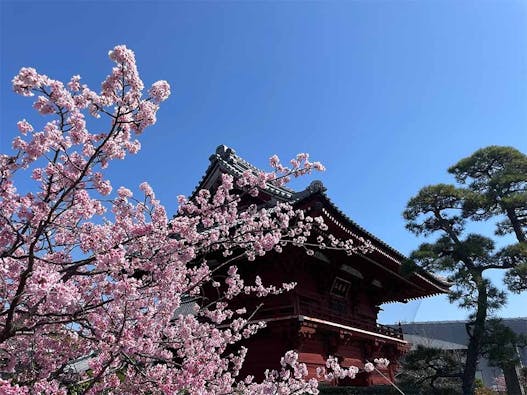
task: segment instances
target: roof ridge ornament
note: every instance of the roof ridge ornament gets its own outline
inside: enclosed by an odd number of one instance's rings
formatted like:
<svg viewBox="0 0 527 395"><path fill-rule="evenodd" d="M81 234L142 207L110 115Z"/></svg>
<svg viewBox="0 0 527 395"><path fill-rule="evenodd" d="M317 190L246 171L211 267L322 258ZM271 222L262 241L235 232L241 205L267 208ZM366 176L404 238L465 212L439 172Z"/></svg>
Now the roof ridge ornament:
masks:
<svg viewBox="0 0 527 395"><path fill-rule="evenodd" d="M229 156L234 155L236 154L235 150L227 146L222 144L217 147L215 153L217 155L224 159L227 159Z"/></svg>
<svg viewBox="0 0 527 395"><path fill-rule="evenodd" d="M325 192L327 189L321 180L313 180L307 188L307 190L311 193L321 192Z"/></svg>

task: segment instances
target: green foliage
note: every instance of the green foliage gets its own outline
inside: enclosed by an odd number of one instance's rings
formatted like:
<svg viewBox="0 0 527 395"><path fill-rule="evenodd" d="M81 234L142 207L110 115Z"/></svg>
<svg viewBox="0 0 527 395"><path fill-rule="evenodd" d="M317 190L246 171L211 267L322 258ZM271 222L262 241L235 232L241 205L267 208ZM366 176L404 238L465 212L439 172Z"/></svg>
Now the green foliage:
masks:
<svg viewBox="0 0 527 395"><path fill-rule="evenodd" d="M463 159L449 169L460 185L439 184L423 187L408 203L403 215L407 222L406 227L416 235L430 236L437 233L437 240L422 244L409 256L418 267L433 271L449 272L448 278L453 284L450 300L471 311L470 321L467 325L469 340L463 383L463 393L473 393L476 367L485 335L486 320L489 314L503 306L506 301L506 294L484 277L484 271L491 269L506 269L505 282L511 291L520 292L527 290L527 156L514 148L491 146L477 151L469 157ZM467 233L471 221L491 220L496 220L495 236L502 236L513 232L518 242L497 250L493 239L480 234ZM406 269L412 266L407 264Z"/></svg>
<svg viewBox="0 0 527 395"><path fill-rule="evenodd" d="M401 395L396 389L391 386L385 385L387 386L354 387L349 386L347 387L320 387L320 395ZM405 389L404 391L406 395L417 395L421 392L407 392Z"/></svg>
<svg viewBox="0 0 527 395"><path fill-rule="evenodd" d="M479 389L485 388L485 386L482 380L483 379L477 378L475 380L475 386L476 390Z"/></svg>
<svg viewBox="0 0 527 395"><path fill-rule="evenodd" d="M453 214L453 210L458 210L462 208L464 199L465 191L457 188L451 185L443 184L439 184L425 187L414 197L408 202L406 210L402 213L407 222L406 228L415 234L429 235L443 228L448 225L454 232L458 233L462 228L464 222L463 218L458 215ZM439 218L434 214L437 212L443 212L447 214Z"/></svg>
<svg viewBox="0 0 527 395"><path fill-rule="evenodd" d="M508 147L491 146L477 151L472 155L461 160L448 170L462 186L444 184L430 185L421 189L416 196L410 199L403 214L407 222L406 227L415 234L427 236L439 232L439 238L433 243L424 243L410 256L418 265L428 270L453 272L456 276L451 278L459 286L456 294L468 294L462 291L473 290L469 283L475 284L480 276L475 275L489 269L507 269L505 282L513 292L521 292L527 289L527 156L514 148ZM497 218L495 235L516 234L518 242L496 251L493 240L483 235L473 234L464 235L468 221L477 221ZM498 300L503 297L493 290L497 297L495 304L499 308ZM471 306L470 301L464 300L462 305Z"/></svg>
<svg viewBox="0 0 527 395"><path fill-rule="evenodd" d="M486 387L485 386L483 382L480 378L477 378L475 381L475 395L493 395L497 394L496 392Z"/></svg>
<svg viewBox="0 0 527 395"><path fill-rule="evenodd" d="M505 282L511 291L519 293L527 289L527 238L526 234L527 224L527 156L514 148L508 147L491 146L479 150L469 157L461 160L448 171L455 176L457 181L467 186L468 195L463 207L463 217L479 221L494 218L502 219L496 223L495 235L502 236L513 232L519 243L505 248L496 255L497 265L511 269L507 272Z"/></svg>
<svg viewBox="0 0 527 395"><path fill-rule="evenodd" d="M485 334L483 342L482 354L485 355L488 360L490 365L502 368L508 365L515 365L520 362L518 352L518 348L522 348L527 346L527 337L522 334L517 334L507 326L503 324L502 320L494 319L487 322Z"/></svg>
<svg viewBox="0 0 527 395"><path fill-rule="evenodd" d="M324 387L320 388L320 395L400 395L400 392L391 386L372 386L370 387ZM430 389L417 387L403 387L401 389L405 395L457 395L460 391L455 391L453 393L451 389L438 389L431 392Z"/></svg>
<svg viewBox="0 0 527 395"><path fill-rule="evenodd" d="M513 267L507 272L504 280L511 292L520 293L527 290L527 243L523 242L502 249L498 254L498 259L505 265Z"/></svg>
<svg viewBox="0 0 527 395"><path fill-rule="evenodd" d="M490 146L479 150L469 157L463 159L449 169L459 183L467 185L468 189L474 194L464 202L465 216L469 216L476 220L485 220L498 215L506 215L508 218L499 225L497 231L498 235L519 231L522 226L524 238L527 225L527 156L511 147ZM520 228L514 229L514 220L509 216L513 215L518 219Z"/></svg>
<svg viewBox="0 0 527 395"><path fill-rule="evenodd" d="M397 378L397 383L406 388L419 388L428 393L434 393L444 391L451 391L452 394L458 392L461 386L461 379L463 368L462 357L458 352L442 350L420 345L416 349L407 353L401 363L401 372Z"/></svg>

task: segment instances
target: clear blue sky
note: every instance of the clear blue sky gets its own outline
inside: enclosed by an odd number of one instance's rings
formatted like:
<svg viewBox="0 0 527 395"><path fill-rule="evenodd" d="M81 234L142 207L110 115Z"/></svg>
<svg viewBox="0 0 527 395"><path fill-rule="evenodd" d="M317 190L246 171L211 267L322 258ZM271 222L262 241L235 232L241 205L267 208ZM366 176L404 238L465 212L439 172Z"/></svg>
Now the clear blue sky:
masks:
<svg viewBox="0 0 527 395"><path fill-rule="evenodd" d="M333 201L361 225L402 252L409 253L420 242L404 229L401 213L408 199L426 184L451 181L445 168L481 147L492 144L511 145L527 153L527 3L520 1L418 1L290 2L60 1L1 1L0 149L7 151L18 120L31 114L31 101L11 94L10 80L22 66L32 66L54 78L67 79L76 73L96 89L112 67L106 52L121 42L135 50L141 75L147 85L161 78L170 81L174 93L158 113L158 123L144 134L140 154L112 167L113 186L125 185L133 187L148 179L170 212L175 209L175 195L190 193L208 165L208 158L218 144L227 144L252 163L265 167L272 153L288 159L298 152L308 152L326 165L329 171L316 177L322 179ZM417 304L390 305L380 317L383 322L464 318L467 314L448 304L445 298L435 297ZM502 316L527 316L527 295L512 297ZM294 186L302 188L308 180Z"/></svg>

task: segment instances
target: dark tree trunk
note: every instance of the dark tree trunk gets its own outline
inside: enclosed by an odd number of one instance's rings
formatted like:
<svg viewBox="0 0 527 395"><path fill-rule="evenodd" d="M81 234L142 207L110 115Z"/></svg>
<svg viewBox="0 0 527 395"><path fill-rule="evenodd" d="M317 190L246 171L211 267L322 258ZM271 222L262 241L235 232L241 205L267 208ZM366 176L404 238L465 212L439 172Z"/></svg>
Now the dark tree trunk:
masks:
<svg viewBox="0 0 527 395"><path fill-rule="evenodd" d="M513 228L515 234L519 242L526 242L527 240L524 230L522 228L520 221L517 216L515 210L507 207L506 212L507 216L509 219Z"/></svg>
<svg viewBox="0 0 527 395"><path fill-rule="evenodd" d="M469 342L467 352L467 356L462 381L462 387L463 395L474 395L474 390L475 376L479 358L480 356L482 339L484 335L485 327L485 323L487 316L487 310L488 298L486 285L480 273L474 275L478 285L477 289L478 295L476 317L469 330Z"/></svg>
<svg viewBox="0 0 527 395"><path fill-rule="evenodd" d="M502 367L507 389L507 395L525 395L525 391L523 387L520 382L520 375L519 366L516 364L510 364Z"/></svg>

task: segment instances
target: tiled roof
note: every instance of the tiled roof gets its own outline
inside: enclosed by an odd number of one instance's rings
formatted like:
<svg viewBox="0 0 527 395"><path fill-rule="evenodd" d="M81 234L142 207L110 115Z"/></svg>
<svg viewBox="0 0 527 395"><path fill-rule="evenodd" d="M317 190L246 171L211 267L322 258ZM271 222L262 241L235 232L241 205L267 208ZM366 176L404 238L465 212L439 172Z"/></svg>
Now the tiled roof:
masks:
<svg viewBox="0 0 527 395"><path fill-rule="evenodd" d="M210 178L218 168L225 172L234 176L241 176L245 171L249 170L253 172L259 172L260 170L242 158L238 156L234 150L224 145L220 145L216 149L215 153L209 157L210 162L209 166L197 187L192 194L205 187ZM278 199L284 201L290 201L295 199L296 192L289 188L285 187L276 186L268 184L267 190L266 191Z"/></svg>
<svg viewBox="0 0 527 395"><path fill-rule="evenodd" d="M328 207L338 215L347 227L351 228L381 247L376 249L381 253L389 257L399 264L407 260L406 256L377 237L358 224L350 218L333 203L326 193L326 189L320 180L314 180L308 187L301 191L295 191L286 187L267 184L266 193L268 193L277 200L284 201L294 204L298 204L312 196L318 193L326 202ZM203 188L211 188L211 182L217 176L219 172L224 172L232 175L236 177L241 175L248 170L256 173L262 170L257 168L236 154L235 150L224 145L220 145L216 149L215 153L209 157L210 164L201 180L192 194ZM415 272L415 275L420 277L445 291L452 285L443 278L424 271Z"/></svg>
<svg viewBox="0 0 527 395"><path fill-rule="evenodd" d="M442 340L428 337L410 334L404 334L404 339L408 341L413 347L420 345L430 348L434 348L444 350L464 350L468 348L466 345L461 344Z"/></svg>
<svg viewBox="0 0 527 395"><path fill-rule="evenodd" d="M407 259L404 255L375 236L362 227L350 218L335 205L326 193L326 189L321 180L314 180L307 188L302 191L295 191L289 188L276 186L268 184L266 191L280 200L285 200L291 203L297 203L319 192L331 207L350 225L359 231L387 249L402 260ZM239 176L247 170L257 172L262 171L236 154L235 150L224 145L220 145L216 149L215 153L209 157L210 165L195 191L199 190L209 178L213 170L218 166L224 171L234 176Z"/></svg>

